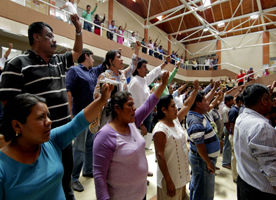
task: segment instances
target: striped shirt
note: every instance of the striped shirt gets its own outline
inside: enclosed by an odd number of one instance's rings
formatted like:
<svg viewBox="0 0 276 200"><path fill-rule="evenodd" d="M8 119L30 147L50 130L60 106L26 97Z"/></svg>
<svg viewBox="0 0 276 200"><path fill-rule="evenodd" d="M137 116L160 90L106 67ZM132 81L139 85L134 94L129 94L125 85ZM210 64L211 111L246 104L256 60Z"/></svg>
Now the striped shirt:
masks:
<svg viewBox="0 0 276 200"><path fill-rule="evenodd" d="M197 152L197 150L196 145L204 143L205 144L208 156L213 158L219 156L220 152L220 147L219 140L216 134L208 120L202 115L198 113L193 111L189 111L186 121L187 125L187 131L189 138L190 143L192 150Z"/></svg>
<svg viewBox="0 0 276 200"><path fill-rule="evenodd" d="M269 124L269 120L257 112L246 107L236 120L234 132L234 151L236 156L237 162L237 170L239 175L243 181L255 188L263 192L267 193L276 194L276 190L272 186L276 186L276 130Z"/></svg>
<svg viewBox="0 0 276 200"><path fill-rule="evenodd" d="M28 49L26 53L15 57L7 61L4 70L2 74L2 80L0 88L0 101L8 101L16 95L22 93L30 93L38 95L43 97L46 99L51 116L52 124L52 128L62 125L70 121L70 114L68 108L68 104L66 87L65 82L65 72L70 66L74 65L71 51L60 55L53 55L50 60L48 65L41 57Z"/></svg>

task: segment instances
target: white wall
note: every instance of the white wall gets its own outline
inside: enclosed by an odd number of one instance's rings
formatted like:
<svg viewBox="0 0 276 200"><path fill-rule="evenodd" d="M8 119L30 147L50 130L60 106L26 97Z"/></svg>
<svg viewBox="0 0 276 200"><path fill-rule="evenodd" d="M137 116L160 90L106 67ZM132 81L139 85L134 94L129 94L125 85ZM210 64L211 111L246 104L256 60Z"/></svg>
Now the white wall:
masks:
<svg viewBox="0 0 276 200"><path fill-rule="evenodd" d="M269 47L269 52L270 50L269 54L270 53L269 57L272 58L272 57L276 57L276 44L270 44ZM276 30L271 30L273 31L270 31L269 35L270 39L269 42L276 42Z"/></svg>
<svg viewBox="0 0 276 200"><path fill-rule="evenodd" d="M232 50L224 51L221 52L221 63L223 63L227 62L240 67L246 70L247 70L251 67L253 67L254 71L256 71L263 68L263 48L262 46L258 46L256 47L252 47ZM257 32L259 33L255 33L249 34L244 37L244 35L229 37L230 38L225 38L225 43L223 40L221 43L221 50L230 48L226 43L226 42L233 48L237 48L238 43L240 47L242 44L244 47L252 45L261 44L263 43L262 34L262 32ZM239 69L229 66L224 66L221 68L227 68L237 73L239 72ZM240 42L243 37L243 39L241 43Z"/></svg>

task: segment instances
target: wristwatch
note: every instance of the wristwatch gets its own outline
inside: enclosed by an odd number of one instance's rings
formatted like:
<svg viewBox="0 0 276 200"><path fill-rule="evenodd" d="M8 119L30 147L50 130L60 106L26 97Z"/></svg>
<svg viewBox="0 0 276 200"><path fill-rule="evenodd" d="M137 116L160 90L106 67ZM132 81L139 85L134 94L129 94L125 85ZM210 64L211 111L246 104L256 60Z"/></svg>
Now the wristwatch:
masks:
<svg viewBox="0 0 276 200"><path fill-rule="evenodd" d="M82 29L78 34L75 29L75 34L79 36L80 35L82 34Z"/></svg>

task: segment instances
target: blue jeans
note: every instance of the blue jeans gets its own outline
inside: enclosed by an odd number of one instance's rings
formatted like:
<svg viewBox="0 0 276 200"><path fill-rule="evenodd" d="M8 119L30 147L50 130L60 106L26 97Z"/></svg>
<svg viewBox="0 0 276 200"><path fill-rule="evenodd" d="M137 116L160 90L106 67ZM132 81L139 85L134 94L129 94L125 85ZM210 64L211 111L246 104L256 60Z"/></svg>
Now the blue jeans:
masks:
<svg viewBox="0 0 276 200"><path fill-rule="evenodd" d="M92 32L92 25L90 23L86 22L84 22L84 26L83 29L85 30L89 30L87 31Z"/></svg>
<svg viewBox="0 0 276 200"><path fill-rule="evenodd" d="M211 174L208 170L206 162L198 155L190 151L189 154L189 160L192 172L192 175L190 185L190 200L213 200L214 196L215 178L215 174ZM217 158L210 158L213 164L216 165Z"/></svg>
<svg viewBox="0 0 276 200"><path fill-rule="evenodd" d="M149 50L149 55L152 56L153 52L152 50Z"/></svg>
<svg viewBox="0 0 276 200"><path fill-rule="evenodd" d="M83 167L83 174L89 174L93 173L93 145L94 135L96 135L90 132L89 128L87 128L75 138L73 146L73 160L74 164L72 176L72 182L74 182L78 180L80 175L81 170Z"/></svg>
<svg viewBox="0 0 276 200"><path fill-rule="evenodd" d="M224 133L225 137L224 141L223 154L222 162L222 166L227 166L231 165L231 163L232 149L231 144L229 140L229 134L225 126L224 128Z"/></svg>

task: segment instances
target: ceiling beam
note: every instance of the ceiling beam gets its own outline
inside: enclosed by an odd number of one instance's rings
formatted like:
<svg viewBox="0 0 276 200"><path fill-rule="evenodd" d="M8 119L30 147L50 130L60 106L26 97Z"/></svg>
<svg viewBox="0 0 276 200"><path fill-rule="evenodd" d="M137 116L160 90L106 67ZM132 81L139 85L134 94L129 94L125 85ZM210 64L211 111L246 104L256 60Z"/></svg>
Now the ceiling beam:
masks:
<svg viewBox="0 0 276 200"><path fill-rule="evenodd" d="M178 6L173 8L157 14L150 17L149 20L151 20L160 16L162 16L170 13L176 10L179 10L186 7L184 5L180 5ZM201 2L201 0L196 0L192 3L197 3ZM192 4L190 1L189 4Z"/></svg>
<svg viewBox="0 0 276 200"><path fill-rule="evenodd" d="M236 13L243 1L244 0L241 0L235 11L232 16L230 20L226 26L225 26L224 30L225 32L227 28L234 17Z"/></svg>
<svg viewBox="0 0 276 200"><path fill-rule="evenodd" d="M259 24L260 25L257 25L249 27L238 29L230 31L232 32L226 32L228 33L240 31L249 29L256 28L263 26L263 24ZM201 39L202 38L214 37L216 35L214 34L210 34L212 35L208 35L200 37L194 38L188 40L182 41L184 42L188 42ZM275 24L275 22L272 22L268 23L264 24L264 25L268 26L269 25Z"/></svg>
<svg viewBox="0 0 276 200"><path fill-rule="evenodd" d="M149 25L150 26L158 25L159 24L175 19L183 16L184 15L192 14L198 12L196 11L201 11L203 8L203 10L216 5L226 2L230 1L228 0L219 0L221 1L217 1L206 7L199 7L201 8L197 7L199 8L190 9L190 11L180 14L176 16L174 16L165 20L161 20L153 24ZM190 7L189 3L188 2L186 7L188 6ZM185 6L184 4L183 9Z"/></svg>
<svg viewBox="0 0 276 200"><path fill-rule="evenodd" d="M262 6L260 0L257 0L257 3L260 14L259 14L261 18L262 24L265 24L265 22L263 14ZM266 26L263 26L264 31L266 31Z"/></svg>
<svg viewBox="0 0 276 200"><path fill-rule="evenodd" d="M151 3L151 0L149 0L148 11L147 16L147 20L146 25L148 25L149 21L149 15Z"/></svg>
<svg viewBox="0 0 276 200"><path fill-rule="evenodd" d="M259 11L251 13L250 13L243 15L235 17L231 20L234 20L232 21L237 20L249 17L252 15L260 14L259 13ZM196 27L188 29L181 31L180 30L179 33L182 33L198 30L199 29L201 29L205 26L200 26ZM263 10L263 13L270 15L271 15L273 14L268 13L276 10L276 7L272 7L274 8L271 8ZM223 22L226 23L224 22L229 22L230 20L231 19L226 19L224 20L219 21L212 23L209 24L213 26L214 26L218 24ZM178 32L176 32L170 34L168 35L173 35L178 34Z"/></svg>

